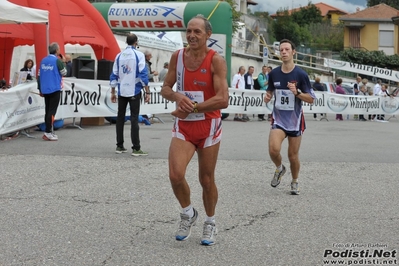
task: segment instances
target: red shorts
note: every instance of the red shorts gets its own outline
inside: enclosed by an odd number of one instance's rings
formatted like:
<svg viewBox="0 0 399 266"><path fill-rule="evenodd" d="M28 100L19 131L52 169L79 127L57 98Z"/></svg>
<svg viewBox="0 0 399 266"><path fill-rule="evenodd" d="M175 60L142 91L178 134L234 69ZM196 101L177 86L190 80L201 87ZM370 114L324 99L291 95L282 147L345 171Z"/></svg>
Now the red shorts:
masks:
<svg viewBox="0 0 399 266"><path fill-rule="evenodd" d="M172 132L172 136L192 143L197 148L204 148L209 147L216 144L220 142L222 134L222 122L221 118L216 118L199 121L183 121L179 119L175 119L174 126Z"/></svg>

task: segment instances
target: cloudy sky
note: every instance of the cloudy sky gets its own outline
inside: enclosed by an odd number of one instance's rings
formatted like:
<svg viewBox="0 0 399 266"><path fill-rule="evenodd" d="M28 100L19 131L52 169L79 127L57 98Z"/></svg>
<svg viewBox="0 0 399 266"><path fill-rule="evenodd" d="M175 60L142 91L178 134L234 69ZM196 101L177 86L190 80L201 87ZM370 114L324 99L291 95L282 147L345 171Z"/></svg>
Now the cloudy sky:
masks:
<svg viewBox="0 0 399 266"><path fill-rule="evenodd" d="M290 9L308 5L309 0L252 0L258 3L258 5L254 7L251 7L251 10L256 11L265 11L270 13L268 14L273 14L277 12L277 10L286 8ZM366 8L367 0L318 0L314 1L310 1L314 4L322 2L347 12L351 13L355 12L357 7L359 7L362 9Z"/></svg>

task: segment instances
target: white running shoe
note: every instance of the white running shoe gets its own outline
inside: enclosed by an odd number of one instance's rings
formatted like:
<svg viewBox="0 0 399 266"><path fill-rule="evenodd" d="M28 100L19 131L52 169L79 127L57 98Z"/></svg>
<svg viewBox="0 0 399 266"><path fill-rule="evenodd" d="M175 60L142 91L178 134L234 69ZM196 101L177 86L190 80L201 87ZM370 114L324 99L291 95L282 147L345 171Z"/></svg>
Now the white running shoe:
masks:
<svg viewBox="0 0 399 266"><path fill-rule="evenodd" d="M203 230L203 234L201 240L201 245L210 246L210 245L214 245L216 241L217 229L215 223L209 222L204 222Z"/></svg>
<svg viewBox="0 0 399 266"><path fill-rule="evenodd" d="M42 138L42 139L50 141L56 141L58 140L58 136L50 132L50 133L45 132Z"/></svg>

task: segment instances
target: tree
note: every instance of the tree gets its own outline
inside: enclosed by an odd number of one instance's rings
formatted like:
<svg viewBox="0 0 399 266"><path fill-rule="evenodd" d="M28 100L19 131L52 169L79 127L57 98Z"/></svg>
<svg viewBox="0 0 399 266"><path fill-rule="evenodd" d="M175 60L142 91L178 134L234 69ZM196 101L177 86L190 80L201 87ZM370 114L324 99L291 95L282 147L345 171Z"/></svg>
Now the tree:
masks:
<svg viewBox="0 0 399 266"><path fill-rule="evenodd" d="M273 29L274 35L277 40L285 39L289 39L297 45L304 44L308 45L312 43L313 38L311 33L309 30L308 24L304 24L304 20L300 18L307 13L299 11L294 13L298 13L296 17L292 15L290 17L288 10L286 9L277 11L277 17L273 24Z"/></svg>
<svg viewBox="0 0 399 266"><path fill-rule="evenodd" d="M299 9L299 10L294 12L290 15L287 9L277 11L277 17L275 23L273 24L273 28L276 39L279 40L286 38L290 39L298 45L301 44L306 44L308 45L313 42L312 34L309 30L309 25L321 23L322 21L321 11L314 5L310 2L308 2L308 5Z"/></svg>
<svg viewBox="0 0 399 266"><path fill-rule="evenodd" d="M387 55L382 51L364 51L351 48L346 49L340 53L341 60L361 64L375 66L382 68L395 69L399 69L399 55L395 54L396 55Z"/></svg>
<svg viewBox="0 0 399 266"><path fill-rule="evenodd" d="M265 18L269 18L269 13L265 11L256 11L252 14L255 15L253 16Z"/></svg>
<svg viewBox="0 0 399 266"><path fill-rule="evenodd" d="M313 48L330 50L337 51L342 51L344 46L344 25L341 23L336 25L332 25L329 21L326 21L321 23L310 24L308 27L310 33L312 37L312 42L308 45Z"/></svg>
<svg viewBox="0 0 399 266"><path fill-rule="evenodd" d="M293 12L291 16L292 16L294 22L298 24L298 25L302 27L306 25L309 25L315 23L321 23L322 21L322 17L320 9L310 2L309 2L307 6L303 7L301 7L299 11L297 11Z"/></svg>
<svg viewBox="0 0 399 266"><path fill-rule="evenodd" d="M369 7L384 3L394 8L399 10L399 1L397 0L368 0L367 2L367 6Z"/></svg>

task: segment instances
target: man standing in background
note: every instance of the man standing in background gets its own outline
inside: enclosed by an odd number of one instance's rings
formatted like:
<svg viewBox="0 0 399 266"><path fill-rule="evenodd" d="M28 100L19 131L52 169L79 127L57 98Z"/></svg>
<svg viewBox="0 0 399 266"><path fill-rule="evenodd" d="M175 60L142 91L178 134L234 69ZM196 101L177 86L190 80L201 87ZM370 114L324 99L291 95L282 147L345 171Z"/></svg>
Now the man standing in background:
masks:
<svg viewBox="0 0 399 266"><path fill-rule="evenodd" d="M150 101L150 93L148 85L148 74L144 54L136 49L138 39L135 34L130 34L127 36L126 43L128 44L127 48L117 55L114 61L113 70L110 76L111 96L111 101L114 103L118 102L118 111L116 123L116 132L117 146L115 152L119 154L127 152L127 150L124 146L124 129L126 109L128 103L130 108L131 126L132 156L145 156L149 154L141 150L138 119L140 111L140 102L142 95L142 89L145 88L145 102ZM118 98L116 95L115 88L118 87Z"/></svg>
<svg viewBox="0 0 399 266"><path fill-rule="evenodd" d="M272 69L272 67L268 66L263 66L262 68L262 72L259 74L257 80L254 82L258 82L259 86L260 86L260 90L265 91L267 90L268 86L268 74ZM266 119L264 118L265 114L259 114L258 116L258 120L261 121L265 121Z"/></svg>
<svg viewBox="0 0 399 266"><path fill-rule="evenodd" d="M145 61L147 69L148 74L148 78L149 82L154 82L154 76L158 76L158 72L151 69L152 62L150 62L150 61L152 57L152 53L148 51L145 51Z"/></svg>
<svg viewBox="0 0 399 266"><path fill-rule="evenodd" d="M53 129L53 125L55 117L58 107L60 99L60 94L62 87L62 77L66 75L67 71L63 62L58 57L60 54L60 48L58 43L54 42L49 45L49 55L42 59L40 64L37 82L38 82L38 88L45 101L45 124L46 126L44 134L42 138L49 141L58 141L58 136L54 134Z"/></svg>
<svg viewBox="0 0 399 266"><path fill-rule="evenodd" d="M245 67L240 65L238 73L234 75L232 81L231 86L236 89L245 89L245 79L244 81ZM243 120L243 115L241 114L235 114L234 121L241 121L246 122L246 120Z"/></svg>
<svg viewBox="0 0 399 266"><path fill-rule="evenodd" d="M252 90L254 89L253 84L254 86L254 81L252 76L254 72L254 68L253 66L249 66L248 71L245 75L244 73L245 87L245 89Z"/></svg>
<svg viewBox="0 0 399 266"><path fill-rule="evenodd" d="M68 54L66 54L65 57L65 61L67 72L67 73L66 77L72 77L72 65L71 56Z"/></svg>
<svg viewBox="0 0 399 266"><path fill-rule="evenodd" d="M165 62L162 70L160 71L159 76L159 82L163 82L168 71L169 63L167 62Z"/></svg>
<svg viewBox="0 0 399 266"><path fill-rule="evenodd" d="M250 90L254 90L254 81L252 76L254 72L254 68L253 66L249 66L248 71L245 75L244 73L245 87L245 89ZM243 114L243 120L248 121L250 121L249 117L245 114Z"/></svg>

